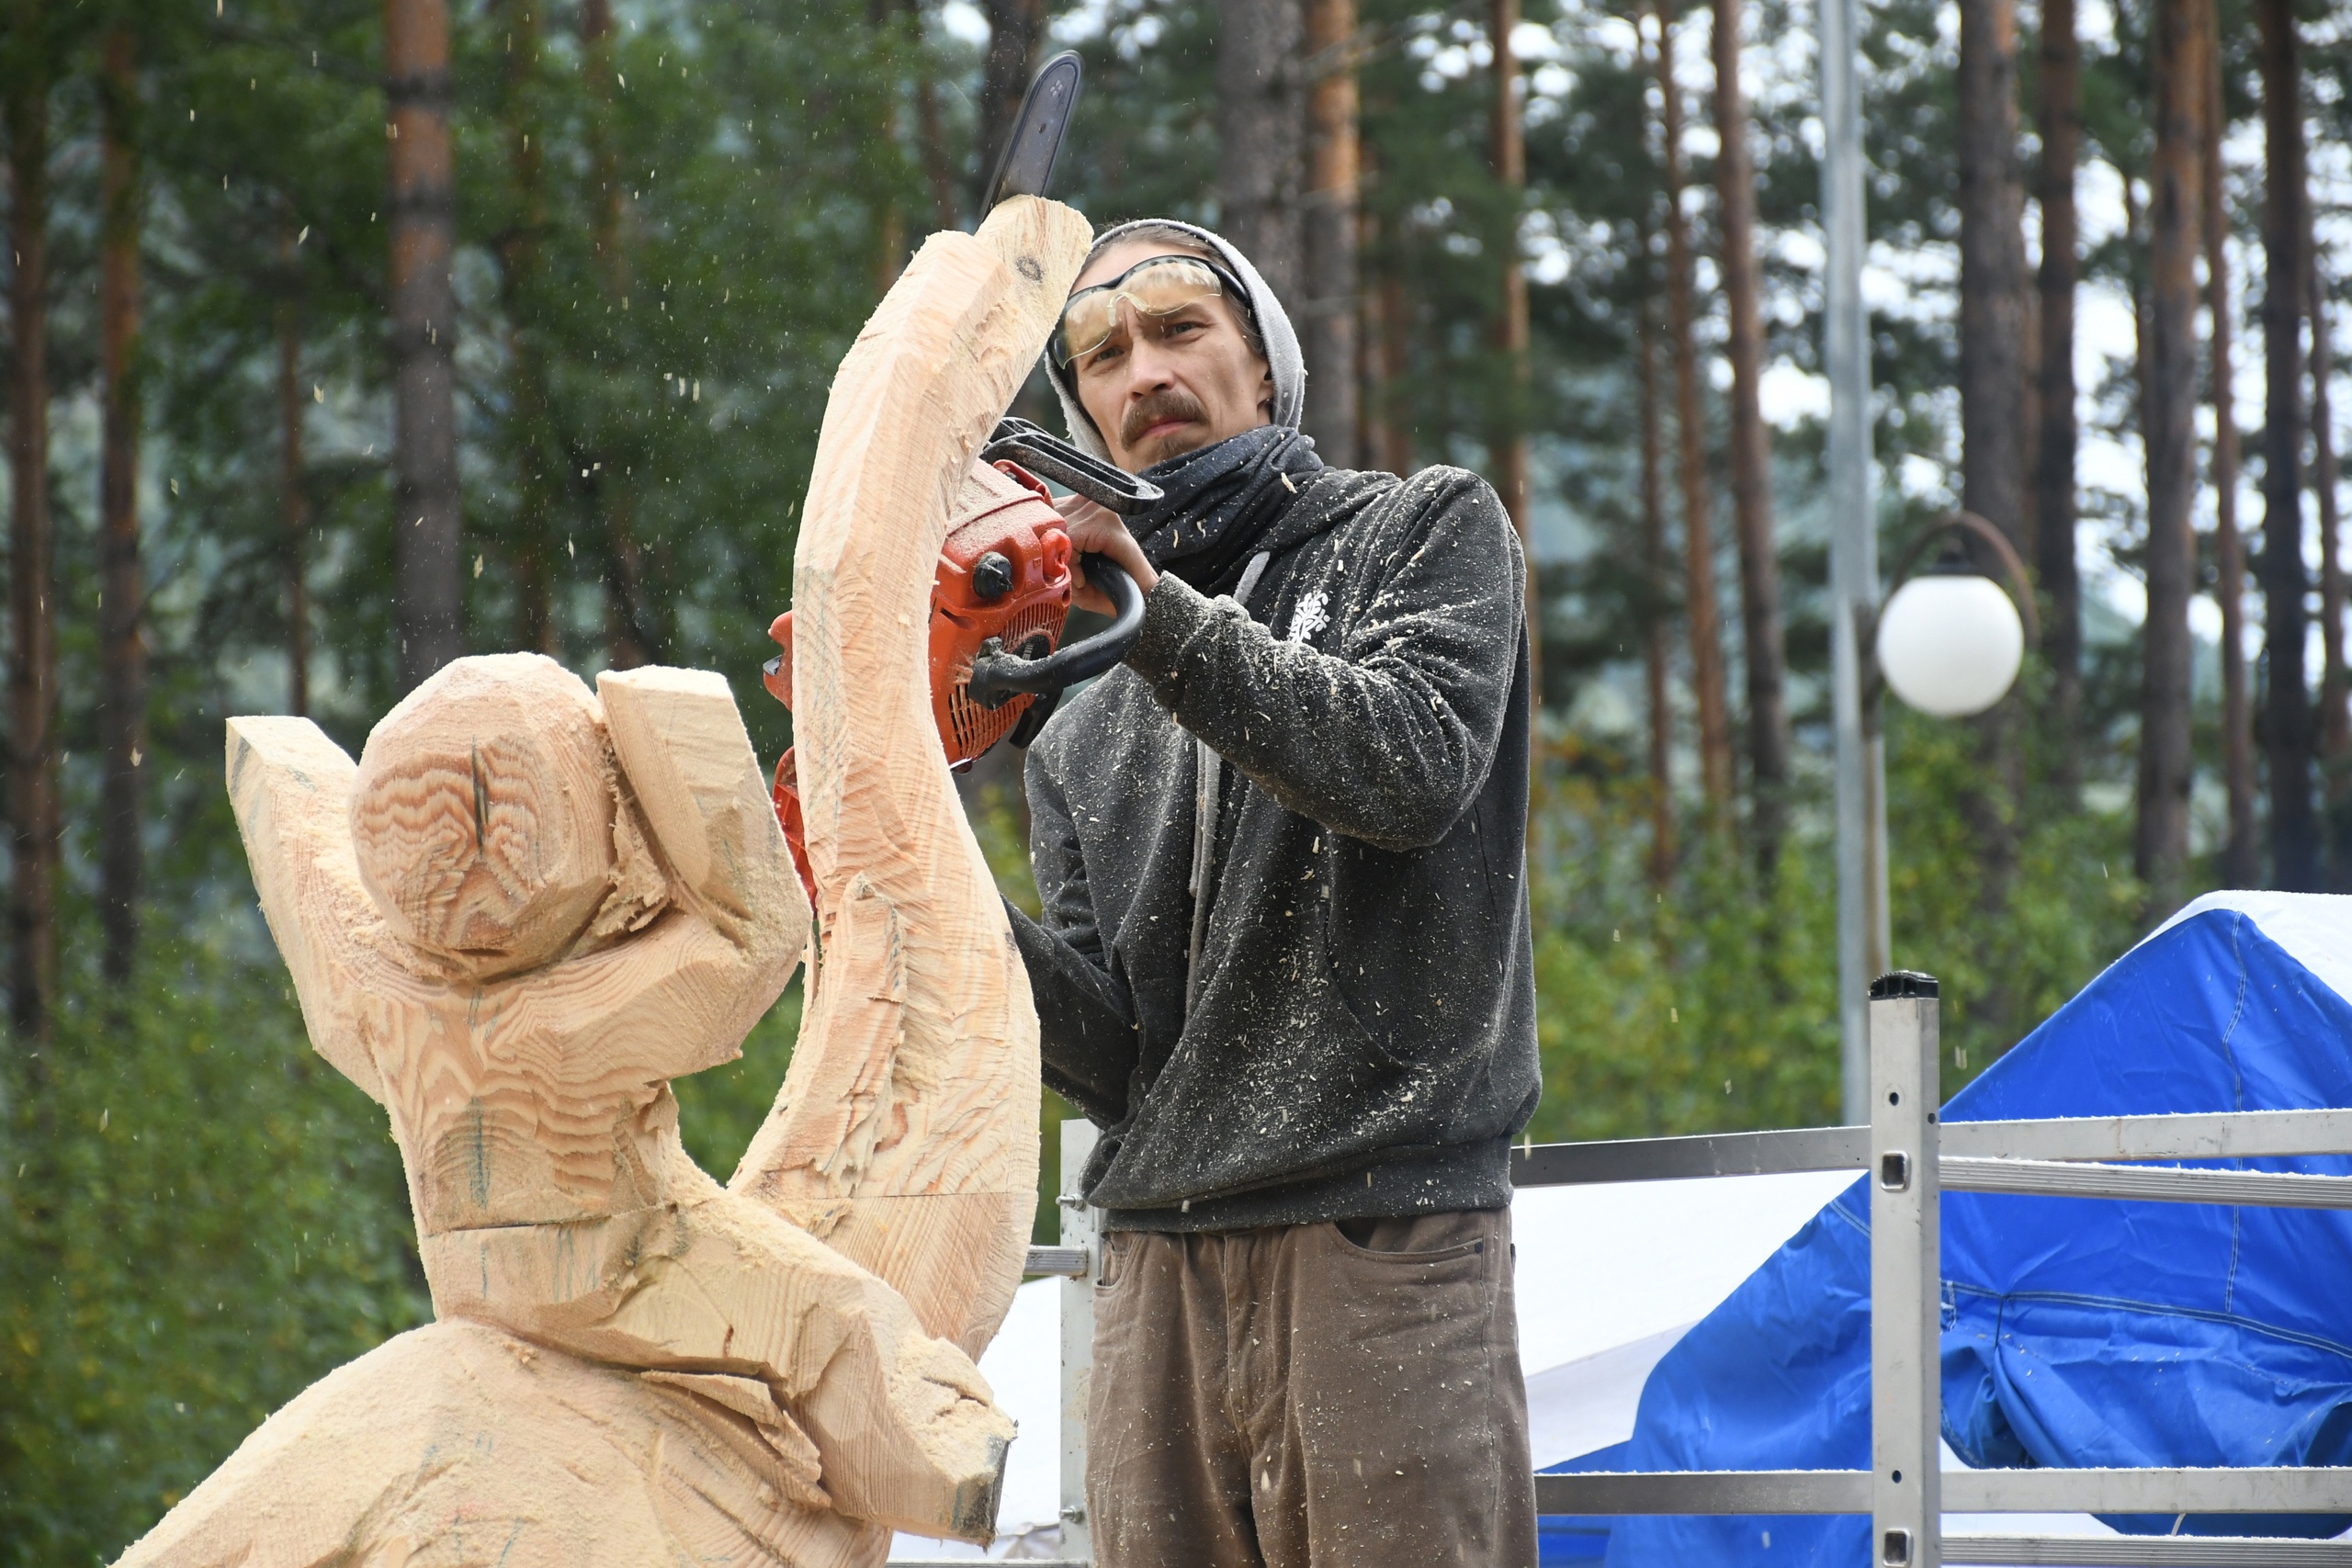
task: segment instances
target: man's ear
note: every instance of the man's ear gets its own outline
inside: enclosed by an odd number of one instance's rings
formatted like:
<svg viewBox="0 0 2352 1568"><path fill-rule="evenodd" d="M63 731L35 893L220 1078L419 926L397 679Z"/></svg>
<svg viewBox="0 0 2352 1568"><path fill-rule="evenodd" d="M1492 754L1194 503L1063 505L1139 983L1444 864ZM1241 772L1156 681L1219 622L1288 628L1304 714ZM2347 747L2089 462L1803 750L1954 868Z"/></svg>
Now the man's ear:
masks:
<svg viewBox="0 0 2352 1568"><path fill-rule="evenodd" d="M1272 412L1277 398L1271 365L1267 363L1261 378L1261 394L1257 404L1264 423L1272 423Z"/></svg>

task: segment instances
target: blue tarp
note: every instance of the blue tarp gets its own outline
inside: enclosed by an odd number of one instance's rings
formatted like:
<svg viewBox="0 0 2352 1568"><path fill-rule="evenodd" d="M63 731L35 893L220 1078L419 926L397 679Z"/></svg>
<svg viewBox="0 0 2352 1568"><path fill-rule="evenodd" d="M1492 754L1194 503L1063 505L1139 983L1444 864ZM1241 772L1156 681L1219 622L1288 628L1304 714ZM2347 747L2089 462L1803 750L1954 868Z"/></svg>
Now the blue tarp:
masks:
<svg viewBox="0 0 2352 1568"><path fill-rule="evenodd" d="M2352 1213L1953 1194L1942 1207L1944 1432L1947 1441L1973 1466L2327 1465L2352 1462ZM2267 895L2208 898L2129 953L1949 1103L1945 1121L2352 1106L2352 1006L2312 970L2352 973L2352 900ZM1869 1461L1868 1199L1860 1182L1824 1210L1668 1354L1647 1380L1623 1469L1866 1468ZM1852 1568L1870 1560L1866 1518L1626 1518L1608 1529L1611 1568L1804 1563ZM2336 1535L2352 1518L2110 1518L2129 1531ZM2352 1160L2304 1158L2222 1162L2244 1168L2352 1174ZM2265 912L2290 947L2265 933Z"/></svg>

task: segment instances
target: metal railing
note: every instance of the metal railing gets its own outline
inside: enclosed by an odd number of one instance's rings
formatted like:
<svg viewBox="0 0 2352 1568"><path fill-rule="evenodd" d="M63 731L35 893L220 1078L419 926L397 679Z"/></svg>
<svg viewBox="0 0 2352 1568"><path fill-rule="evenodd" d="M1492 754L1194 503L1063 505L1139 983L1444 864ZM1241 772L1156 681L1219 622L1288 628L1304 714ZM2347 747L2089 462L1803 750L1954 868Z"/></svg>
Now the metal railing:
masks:
<svg viewBox="0 0 2352 1568"><path fill-rule="evenodd" d="M1829 1170L1871 1172L1871 1468L1868 1470L1537 1473L1537 1509L1552 1515L1870 1515L1876 1568L2105 1564L2126 1568L2352 1568L2352 1542L2257 1538L1941 1535L1942 1513L2352 1514L2352 1467L1940 1470L1939 1195L1945 1190L2244 1205L2352 1208L2352 1178L2152 1167L2120 1162L2352 1154L2352 1110L2259 1111L1939 1123L1937 982L1901 973L1873 982L1869 998L1871 1123L1850 1126L1528 1146L1512 1152L1515 1188ZM1084 1498L1086 1401L1092 1340L1095 1219L1076 1191L1096 1130L1080 1118L1061 1124L1060 1247L1030 1249L1029 1272L1061 1276L1061 1563L1076 1568L1092 1558Z"/></svg>
<svg viewBox="0 0 2352 1568"><path fill-rule="evenodd" d="M2072 1538L1940 1535L1941 1513L2352 1513L2352 1468L1940 1470L1939 1196L1943 1190L2165 1201L2352 1207L2352 1178L2143 1167L2110 1162L2352 1153L2352 1111L2269 1111L1939 1124L1938 1111L1939 997L1932 978L1898 973L1873 983L1870 1001L1871 1125L1532 1148L1513 1163L1519 1185L1672 1179L1778 1171L1853 1169L1871 1173L1871 1467L1869 1471L1594 1472L1536 1477L1539 1509L1564 1514L1871 1514L1872 1561L1882 1568L1937 1568L1942 1564L2294 1565L2352 1564L2352 1543L2247 1538Z"/></svg>

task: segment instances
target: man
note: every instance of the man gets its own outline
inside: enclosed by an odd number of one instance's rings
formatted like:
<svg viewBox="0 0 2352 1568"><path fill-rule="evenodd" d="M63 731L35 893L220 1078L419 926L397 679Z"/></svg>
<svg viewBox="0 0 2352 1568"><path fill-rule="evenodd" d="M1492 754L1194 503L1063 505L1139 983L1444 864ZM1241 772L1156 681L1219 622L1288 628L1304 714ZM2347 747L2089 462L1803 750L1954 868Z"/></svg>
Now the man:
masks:
<svg viewBox="0 0 2352 1568"><path fill-rule="evenodd" d="M1507 1152L1539 1095L1523 850L1530 748L1522 559L1495 492L1466 471L1431 468L1409 479L1325 468L1298 427L1306 379L1293 327L1249 261L1207 231L1157 220L1112 230L1095 243L1047 360L1075 441L1162 486L1168 500L1132 525L1088 505L1071 507L1074 542L1121 564L1146 592L1145 627L1124 664L1061 708L1031 750L1027 776L1042 919L1012 919L1040 1012L1045 1078L1104 1129L1082 1184L1105 1229L1090 1416L1089 1516L1102 1568L1385 1568L1420 1563L1531 1565L1536 1558L1525 1410L1512 1314Z"/></svg>

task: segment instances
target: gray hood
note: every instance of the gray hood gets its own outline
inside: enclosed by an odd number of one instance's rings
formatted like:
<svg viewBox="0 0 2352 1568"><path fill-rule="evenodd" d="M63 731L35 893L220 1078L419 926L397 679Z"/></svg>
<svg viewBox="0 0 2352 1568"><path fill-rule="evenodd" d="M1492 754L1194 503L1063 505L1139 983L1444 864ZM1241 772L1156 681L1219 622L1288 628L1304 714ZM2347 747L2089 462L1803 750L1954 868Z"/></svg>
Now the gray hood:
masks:
<svg viewBox="0 0 2352 1568"><path fill-rule="evenodd" d="M1097 250L1135 228L1146 226L1172 228L1192 236L1216 254L1242 284L1271 368L1274 389L1272 424L1297 430L1302 418L1306 373L1297 335L1282 304L1249 259L1223 237L1198 226L1169 219L1148 219L1119 225L1096 237ZM1070 441L1106 462L1111 457L1096 427L1079 401L1066 371L1048 353L1044 364L1063 408Z"/></svg>

